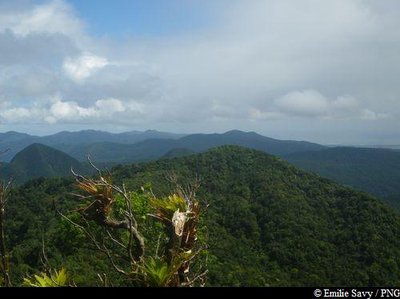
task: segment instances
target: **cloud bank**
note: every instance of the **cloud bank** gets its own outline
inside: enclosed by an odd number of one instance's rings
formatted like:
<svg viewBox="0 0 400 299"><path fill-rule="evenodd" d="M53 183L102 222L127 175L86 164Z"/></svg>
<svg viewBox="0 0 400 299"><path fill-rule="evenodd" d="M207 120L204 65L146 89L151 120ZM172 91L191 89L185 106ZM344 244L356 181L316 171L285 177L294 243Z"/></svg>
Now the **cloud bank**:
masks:
<svg viewBox="0 0 400 299"><path fill-rule="evenodd" d="M67 1L49 0L38 4L33 1L16 1L7 5L0 3L0 130L36 126L37 130L45 133L49 124L62 126L75 125L89 125L94 128L103 128L104 123L119 130L153 128L184 132L202 131L209 132L236 128L256 131L275 137L285 136L324 142L335 142L337 137L320 139L335 131L343 140L364 139L372 140L383 130L391 133L387 140L396 141L396 125L400 121L399 86L400 62L397 55L400 50L400 5L398 1L340 0L330 1L308 0L299 1L291 0L230 1L215 14L218 20L213 26L185 34L136 39L132 37L124 40L91 36L86 29L87 25ZM346 127L360 128L350 136Z"/></svg>

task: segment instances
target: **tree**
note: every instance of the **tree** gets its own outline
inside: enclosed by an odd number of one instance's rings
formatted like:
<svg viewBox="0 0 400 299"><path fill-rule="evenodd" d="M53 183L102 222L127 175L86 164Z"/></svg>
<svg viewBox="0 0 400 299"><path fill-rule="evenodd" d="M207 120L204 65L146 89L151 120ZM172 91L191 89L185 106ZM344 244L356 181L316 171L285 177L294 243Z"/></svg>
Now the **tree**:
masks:
<svg viewBox="0 0 400 299"><path fill-rule="evenodd" d="M8 263L7 253L5 243L5 234L4 230L5 216L5 211L7 203L9 198L9 194L12 180L8 181L0 181L0 261L0 268L1 276L0 285L3 285L7 287L11 287L11 282L9 274Z"/></svg>
<svg viewBox="0 0 400 299"><path fill-rule="evenodd" d="M98 178L89 178L73 172L79 192L74 194L82 203L72 214L67 216L60 212L61 216L84 233L96 250L106 256L116 271L127 278L127 283L136 286L149 286L168 287L204 285L207 272L201 258L206 247L203 241L199 239L198 227L202 210L199 202L196 198L196 189L200 186L199 179L184 188L176 183L176 189L173 194L164 198L157 198L149 188L142 187L139 192L127 191L124 184L120 187L113 184L111 174L105 175L92 164L98 172Z"/></svg>

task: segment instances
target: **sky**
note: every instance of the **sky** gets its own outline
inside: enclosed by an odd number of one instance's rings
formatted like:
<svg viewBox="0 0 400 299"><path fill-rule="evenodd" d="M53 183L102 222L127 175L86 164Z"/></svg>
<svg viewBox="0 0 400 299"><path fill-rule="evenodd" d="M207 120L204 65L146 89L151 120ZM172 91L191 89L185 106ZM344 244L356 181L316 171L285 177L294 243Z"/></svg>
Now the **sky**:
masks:
<svg viewBox="0 0 400 299"><path fill-rule="evenodd" d="M116 132L151 129L181 133L220 133L234 129L257 132L266 136L281 139L307 140L327 144L400 144L400 1L394 0L148 0L0 0L0 132L17 131L43 135L65 130L95 129Z"/></svg>

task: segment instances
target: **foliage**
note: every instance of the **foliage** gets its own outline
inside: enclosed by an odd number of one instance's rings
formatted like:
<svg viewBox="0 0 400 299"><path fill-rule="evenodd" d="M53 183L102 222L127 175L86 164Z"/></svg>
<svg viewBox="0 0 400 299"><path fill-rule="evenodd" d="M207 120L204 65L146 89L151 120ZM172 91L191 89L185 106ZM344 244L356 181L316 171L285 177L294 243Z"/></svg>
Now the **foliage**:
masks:
<svg viewBox="0 0 400 299"><path fill-rule="evenodd" d="M7 287L11 286L11 282L9 274L9 263L8 258L9 260L8 253L6 247L5 228L4 230L5 222L5 212L9 199L10 193L11 181L6 182L0 181L0 275L1 273L0 280L0 286L7 286Z"/></svg>
<svg viewBox="0 0 400 299"><path fill-rule="evenodd" d="M0 171L0 178L8 178L12 177L17 184L20 184L33 178L46 177L54 177L71 176L71 167L80 172L87 172L84 165L68 155L60 151L41 144L31 144L14 156L10 163L4 165L4 166Z"/></svg>
<svg viewBox="0 0 400 299"><path fill-rule="evenodd" d="M322 176L343 184L345 184L385 199L394 206L398 207L400 203L400 187L399 183L400 177L400 151L388 149L357 148L345 147L337 147L319 151L295 153L285 157L289 162L299 167L308 171L312 171Z"/></svg>
<svg viewBox="0 0 400 299"><path fill-rule="evenodd" d="M68 282L68 279L66 271L63 267L60 271L55 271L49 275L46 273L40 273L40 275L34 275L34 278L24 278L23 286L34 287L60 287L67 286Z"/></svg>
<svg viewBox="0 0 400 299"><path fill-rule="evenodd" d="M190 265L203 249L197 246L197 235L200 212L200 206L195 196L195 190L191 189L189 193L177 186L177 193L162 199L158 199L150 192L149 199L144 202L137 202L144 197L131 197L132 193L127 192L124 185L121 188L111 183L111 175L104 176L98 169L99 178L88 178L74 173L77 181L76 186L84 194L74 194L83 201L83 206L77 209L81 217L78 222L60 213L60 215L74 226L82 231L90 242L99 253L103 253L117 272L131 278L134 285L143 286L194 286L198 279L204 281L206 271L191 277ZM159 221L163 225L156 234L160 234L156 245L153 238L157 236L151 230L142 229L138 220L145 215L140 215L140 211L155 211L151 214L146 214L152 217L153 221ZM149 244L157 247L154 255L150 255L146 252ZM159 239L163 234L166 238L164 243ZM115 248L116 244L122 248L122 251ZM152 229L157 229L157 225L150 225ZM91 222L98 225L94 227L90 225ZM99 229L107 233L102 235ZM151 233L145 236L143 232Z"/></svg>
<svg viewBox="0 0 400 299"><path fill-rule="evenodd" d="M150 204L152 198L168 200L174 184L165 179L171 171L177 174L183 185L197 176L201 177L201 185L195 198L204 206L209 205L207 212L199 221L197 234L199 245L203 241L209 246L199 254L199 258L207 259L207 286L382 286L397 285L400 274L400 213L383 204L375 198L298 169L279 159L261 152L233 146L225 146L201 154L180 158L167 159L149 163L115 167L111 172L113 183L132 191L127 192L139 227L145 237L146 251L141 267L147 267L139 281L116 272L104 253L97 252L82 232L55 212L54 206L75 222L79 222L80 214L68 212L77 209L76 198L69 193L77 191L71 179L41 179L29 182L11 192L12 199L7 209L6 226L7 245L11 250L10 269L14 284L21 284L27 273L32 275L40 266L38 253L41 246L38 236L45 236L51 268L57 269L65 267L78 286L90 286L103 285L96 274L107 275L108 285L121 286L139 285L143 280L146 285L160 285L169 280L168 259L163 257L168 241L164 223L147 214L157 215L159 211ZM126 255L126 250L111 241L107 233L94 222L88 221L89 226L95 236L103 239L111 252ZM114 200L109 216L113 219L123 220L126 202L123 196L113 192ZM124 229L116 231L115 240L129 242L129 235ZM191 267L193 273L203 273L205 269L202 263L194 263ZM127 265L126 260L115 257L117 265ZM80 209L92 202L88 199L78 204ZM130 273L132 267L128 266L122 269Z"/></svg>

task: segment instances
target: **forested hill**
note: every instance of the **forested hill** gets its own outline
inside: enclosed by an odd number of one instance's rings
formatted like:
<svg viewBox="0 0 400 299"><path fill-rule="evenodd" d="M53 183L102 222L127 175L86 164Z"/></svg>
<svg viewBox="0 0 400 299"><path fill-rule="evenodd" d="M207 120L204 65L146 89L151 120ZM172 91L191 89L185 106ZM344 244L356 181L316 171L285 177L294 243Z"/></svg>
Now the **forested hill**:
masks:
<svg viewBox="0 0 400 299"><path fill-rule="evenodd" d="M311 152L307 152L295 153L285 156L285 159L291 163L305 170L315 172L320 175L340 183L348 185L388 200L392 205L400 207L400 151L388 149L358 148L346 147L337 147Z"/></svg>
<svg viewBox="0 0 400 299"><path fill-rule="evenodd" d="M184 177L192 177L197 173L202 179L201 198L207 199L210 204L208 219L213 251L217 260L211 264L213 281L225 284L234 282L235 284L260 283L275 285L385 285L398 282L400 261L400 242L397 237L400 232L400 221L399 214L395 213L375 199L363 193L357 192L293 167L279 159L264 153L233 146L224 146L199 155L128 167L120 167L114 174L137 187L146 182L152 182L155 190L167 192L165 185L161 183L166 172L173 171Z"/></svg>
<svg viewBox="0 0 400 299"><path fill-rule="evenodd" d="M204 153L180 158L165 159L149 163L118 167L113 170L114 181L118 183L125 182L128 188L135 189L145 184L152 184L155 195L170 194L171 188L165 177L173 172L184 181L199 176L202 182L198 195L199 199L209 204L205 220L209 238L209 276L208 285L222 286L386 286L399 284L400 271L400 215L374 198L298 169L280 159L264 153L235 146L223 146ZM53 199L60 208L74 206L66 194L71 191L71 181L58 179L34 181L23 186L14 192L8 213L8 231L10 246L14 248L12 259L14 267L18 267L14 274L23 273L39 264L37 256L41 246L41 231L45 230L46 239L51 249L50 259L54 265L64 265L75 278L76 283L93 284L97 276L90 273L97 271L113 271L106 259L86 249L85 240L73 238L73 232L60 222L51 209Z"/></svg>
<svg viewBox="0 0 400 299"><path fill-rule="evenodd" d="M72 167L75 171L86 172L85 167L79 162L65 153L41 144L32 144L20 152L12 159L10 163L1 165L0 168L0 178L6 179L11 177L17 183L21 183L33 178L44 177L53 177L70 176Z"/></svg>

